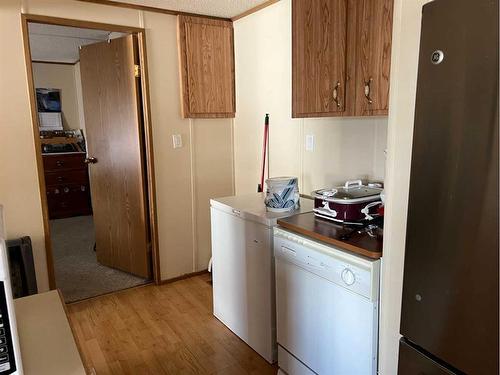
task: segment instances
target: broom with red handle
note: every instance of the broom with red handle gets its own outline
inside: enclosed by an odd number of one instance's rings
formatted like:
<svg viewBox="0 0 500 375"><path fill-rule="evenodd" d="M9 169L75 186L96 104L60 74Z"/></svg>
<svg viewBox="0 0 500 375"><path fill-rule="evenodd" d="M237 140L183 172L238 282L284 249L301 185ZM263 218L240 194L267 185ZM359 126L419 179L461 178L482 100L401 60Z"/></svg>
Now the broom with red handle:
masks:
<svg viewBox="0 0 500 375"><path fill-rule="evenodd" d="M262 166L260 184L258 184L257 192L263 192L266 165L267 153L268 144L269 132L269 114L266 114L265 117L264 131L263 146L263 153Z"/></svg>

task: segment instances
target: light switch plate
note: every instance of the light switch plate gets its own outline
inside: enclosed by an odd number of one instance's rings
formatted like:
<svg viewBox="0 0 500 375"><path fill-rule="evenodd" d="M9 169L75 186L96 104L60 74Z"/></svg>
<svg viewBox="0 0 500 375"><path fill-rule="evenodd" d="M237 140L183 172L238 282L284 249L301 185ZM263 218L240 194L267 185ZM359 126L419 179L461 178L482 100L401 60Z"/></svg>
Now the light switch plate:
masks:
<svg viewBox="0 0 500 375"><path fill-rule="evenodd" d="M173 136L172 134L173 147L174 149L183 147L182 146L182 136L179 134L174 134Z"/></svg>
<svg viewBox="0 0 500 375"><path fill-rule="evenodd" d="M314 135L310 134L308 134L307 136L306 134L305 147L306 151L310 151L310 152L314 151Z"/></svg>

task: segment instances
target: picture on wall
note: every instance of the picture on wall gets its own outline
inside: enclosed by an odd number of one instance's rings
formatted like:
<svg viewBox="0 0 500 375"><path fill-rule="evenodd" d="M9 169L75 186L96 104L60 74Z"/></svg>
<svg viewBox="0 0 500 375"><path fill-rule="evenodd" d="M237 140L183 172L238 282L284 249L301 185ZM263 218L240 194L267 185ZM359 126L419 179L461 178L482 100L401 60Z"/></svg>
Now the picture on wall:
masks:
<svg viewBox="0 0 500 375"><path fill-rule="evenodd" d="M39 112L61 112L61 106L60 91L59 89L45 88L36 88L37 106Z"/></svg>

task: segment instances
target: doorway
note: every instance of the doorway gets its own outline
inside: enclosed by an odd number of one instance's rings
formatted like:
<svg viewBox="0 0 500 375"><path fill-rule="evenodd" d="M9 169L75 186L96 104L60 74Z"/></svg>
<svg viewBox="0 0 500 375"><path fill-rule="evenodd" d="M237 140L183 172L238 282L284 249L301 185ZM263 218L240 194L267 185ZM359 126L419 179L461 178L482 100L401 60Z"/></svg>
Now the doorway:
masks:
<svg viewBox="0 0 500 375"><path fill-rule="evenodd" d="M50 286L60 289L66 302L72 302L160 280L159 271L155 210L154 177L149 112L144 30L131 28L38 16L23 15L23 27L37 161L46 238L47 262Z"/></svg>

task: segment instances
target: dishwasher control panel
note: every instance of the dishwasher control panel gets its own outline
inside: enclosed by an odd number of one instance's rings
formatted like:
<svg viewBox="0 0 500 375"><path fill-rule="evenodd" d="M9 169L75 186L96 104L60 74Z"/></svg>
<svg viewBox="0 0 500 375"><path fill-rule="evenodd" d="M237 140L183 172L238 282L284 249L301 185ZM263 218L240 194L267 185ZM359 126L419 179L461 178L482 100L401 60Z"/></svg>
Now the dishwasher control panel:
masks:
<svg viewBox="0 0 500 375"><path fill-rule="evenodd" d="M292 263L343 287L368 299L374 301L379 299L380 260L374 260L362 257L313 240L279 228L274 228L274 255L284 260Z"/></svg>

